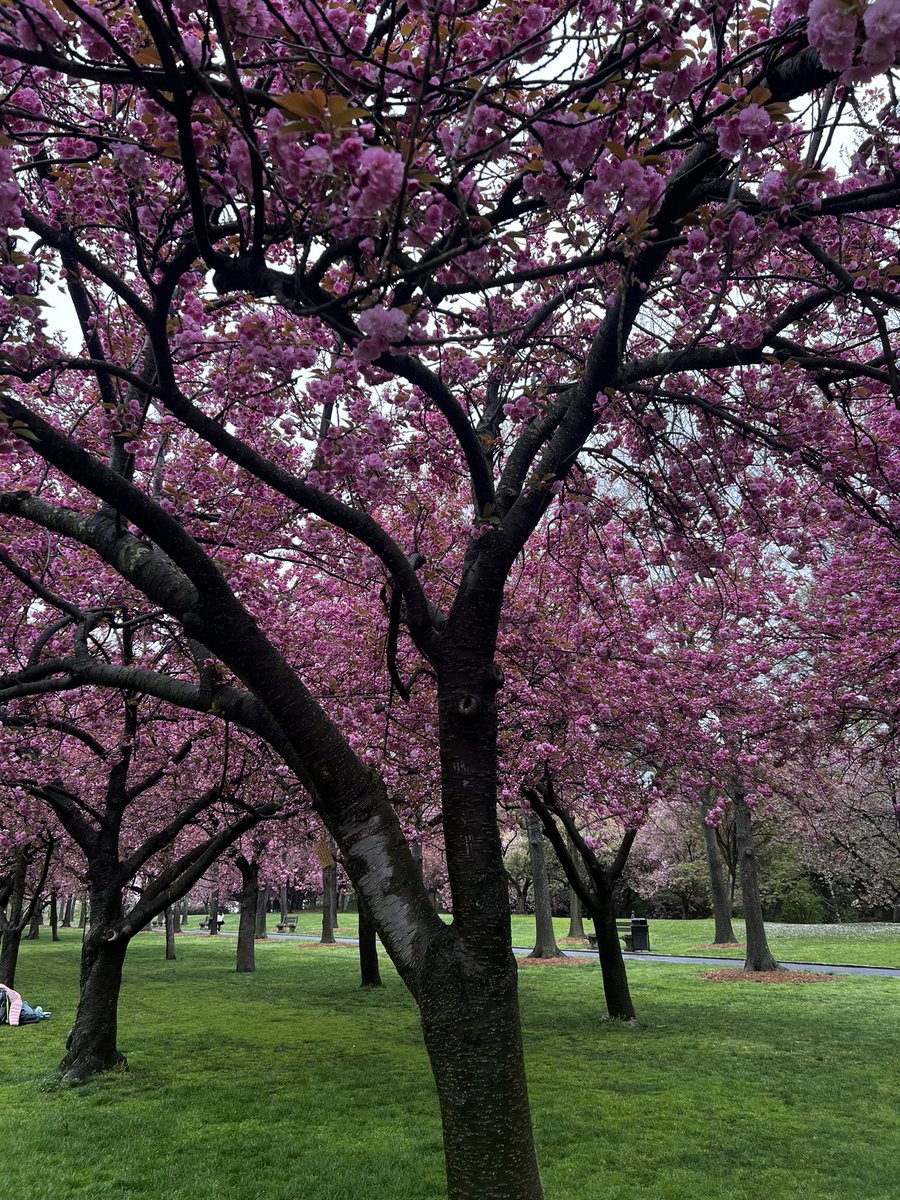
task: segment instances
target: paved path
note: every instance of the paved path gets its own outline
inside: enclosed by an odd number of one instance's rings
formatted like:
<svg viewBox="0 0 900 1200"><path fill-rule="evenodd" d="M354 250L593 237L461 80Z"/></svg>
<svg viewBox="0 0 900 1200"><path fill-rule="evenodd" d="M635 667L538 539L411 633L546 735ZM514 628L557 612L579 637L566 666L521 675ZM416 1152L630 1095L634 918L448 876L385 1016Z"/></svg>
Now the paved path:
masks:
<svg viewBox="0 0 900 1200"><path fill-rule="evenodd" d="M875 976L900 979L900 968L781 961L780 965L786 969L850 975ZM729 967L744 967L744 958L666 955L651 953L626 953L622 954L626 961ZM275 940L319 941L316 935L287 934L269 933L268 937ZM596 950L584 949L563 949L563 956L596 959ZM357 944L357 939L341 937L334 940L341 944ZM527 956L531 951L521 947L514 947L514 953L518 956ZM223 935L237 936L234 931L223 931ZM189 930L184 932L205 933L205 930Z"/></svg>
<svg viewBox="0 0 900 1200"><path fill-rule="evenodd" d="M888 977L900 979L900 968L876 967L840 964L828 964L797 962L779 960L780 965L786 969L804 971L813 971L825 973ZM624 960L692 965L735 967L743 968L745 959L741 958L733 958L665 955L649 953L623 953ZM580 957L584 951L576 951Z"/></svg>

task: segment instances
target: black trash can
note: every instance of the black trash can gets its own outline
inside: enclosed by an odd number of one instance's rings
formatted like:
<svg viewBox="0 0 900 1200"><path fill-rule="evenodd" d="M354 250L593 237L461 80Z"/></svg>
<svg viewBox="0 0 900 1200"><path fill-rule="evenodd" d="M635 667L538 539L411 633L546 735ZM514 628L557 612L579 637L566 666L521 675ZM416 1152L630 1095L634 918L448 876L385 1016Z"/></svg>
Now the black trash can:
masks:
<svg viewBox="0 0 900 1200"><path fill-rule="evenodd" d="M631 923L631 930L632 948L634 952L649 952L650 948L649 941L649 928L647 919L632 916Z"/></svg>

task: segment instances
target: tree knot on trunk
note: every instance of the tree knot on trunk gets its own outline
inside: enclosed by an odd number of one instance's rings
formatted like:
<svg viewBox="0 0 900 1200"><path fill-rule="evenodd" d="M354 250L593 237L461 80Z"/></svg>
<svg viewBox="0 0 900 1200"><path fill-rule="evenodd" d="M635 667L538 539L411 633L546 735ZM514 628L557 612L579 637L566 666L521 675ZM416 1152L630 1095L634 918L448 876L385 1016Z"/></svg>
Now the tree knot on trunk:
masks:
<svg viewBox="0 0 900 1200"><path fill-rule="evenodd" d="M477 697L470 695L465 695L458 701L458 711L461 716L466 719L474 719L481 712L481 704Z"/></svg>

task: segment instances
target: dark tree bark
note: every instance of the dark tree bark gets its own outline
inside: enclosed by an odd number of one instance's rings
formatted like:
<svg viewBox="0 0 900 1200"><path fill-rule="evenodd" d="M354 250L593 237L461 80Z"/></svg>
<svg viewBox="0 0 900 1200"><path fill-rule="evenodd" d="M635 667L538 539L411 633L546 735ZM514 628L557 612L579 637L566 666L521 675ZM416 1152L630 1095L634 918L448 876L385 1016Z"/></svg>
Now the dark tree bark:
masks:
<svg viewBox="0 0 900 1200"><path fill-rule="evenodd" d="M761 904L751 814L747 805L742 781L736 779L733 794L735 826L739 858L741 891L745 925L746 955L744 969L748 971L770 971L778 969L778 965L768 946Z"/></svg>
<svg viewBox="0 0 900 1200"><path fill-rule="evenodd" d="M420 879L424 886L424 872L423 849L420 841L415 840L410 842L409 846L412 857L417 869Z"/></svg>
<svg viewBox="0 0 900 1200"><path fill-rule="evenodd" d="M569 903L570 923L567 938L585 938L586 934L584 929L582 903L577 891L570 886L569 891ZM573 863L577 867L574 844L567 834L567 848Z"/></svg>
<svg viewBox="0 0 900 1200"><path fill-rule="evenodd" d="M210 936L218 936L219 932L218 920L219 906L219 896L218 889L211 891L208 907L209 925L208 932Z"/></svg>
<svg viewBox="0 0 900 1200"><path fill-rule="evenodd" d="M171 906L171 915L172 931L173 935L181 932L181 925L182 903L179 901Z"/></svg>
<svg viewBox="0 0 900 1200"><path fill-rule="evenodd" d="M40 930L42 923L43 907L42 900L39 898L32 912L25 940L38 940L40 936Z"/></svg>
<svg viewBox="0 0 900 1200"><path fill-rule="evenodd" d="M583 917L581 901L574 889L569 888L569 914L570 918L569 927L567 933L567 938L578 939L582 939L586 937L583 921Z"/></svg>
<svg viewBox="0 0 900 1200"><path fill-rule="evenodd" d="M84 894L81 899L80 903L79 920L78 925L79 929L85 929L88 921L89 905L88 895Z"/></svg>
<svg viewBox="0 0 900 1200"><path fill-rule="evenodd" d="M543 827L539 816L531 809L524 811L524 818L532 872L536 933L535 944L530 956L534 958L555 958L560 956L560 951L556 941L552 916L549 885L544 844Z"/></svg>
<svg viewBox="0 0 900 1200"><path fill-rule="evenodd" d="M251 973L256 971L255 954L255 939L260 890L259 885L259 862L249 860L242 855L236 855L235 860L241 875L242 887L240 902L236 960L236 972L241 973Z"/></svg>
<svg viewBox="0 0 900 1200"><path fill-rule="evenodd" d="M92 889L90 895L91 923L82 946L79 1002L73 1027L66 1041L67 1053L60 1064L63 1083L79 1083L91 1076L118 1067L127 1068L126 1058L117 1049L117 1010L122 978L122 970L131 935L122 933L124 915L121 888L114 886L104 890Z"/></svg>
<svg viewBox="0 0 900 1200"><path fill-rule="evenodd" d="M49 909L49 923L51 931L51 941L56 942L60 941L58 930L58 900L57 893L53 892L50 896Z"/></svg>
<svg viewBox="0 0 900 1200"><path fill-rule="evenodd" d="M579 895L594 924L607 1013L613 1019L634 1020L636 1015L630 992L622 949L616 928L614 888L623 871L636 831L626 831L613 863L607 868L583 839L571 817L557 802L551 776L547 774L540 788L528 788L525 793L544 826L544 831L552 845L572 887ZM584 868L583 875L570 848L574 847ZM565 839L554 818L561 820L567 835Z"/></svg>
<svg viewBox="0 0 900 1200"><path fill-rule="evenodd" d="M185 896L181 903L181 928L185 930L188 926L189 913L188 910L188 900Z"/></svg>
<svg viewBox="0 0 900 1200"><path fill-rule="evenodd" d="M359 932L359 957L362 988L379 988L383 986L380 974L375 927L366 904L362 897L358 896Z"/></svg>
<svg viewBox="0 0 900 1200"><path fill-rule="evenodd" d="M71 928L74 916L75 896L70 894L66 898L62 923L62 928Z"/></svg>
<svg viewBox="0 0 900 1200"><path fill-rule="evenodd" d="M705 845L709 874L715 927L714 944L731 944L737 942L732 923L732 908L729 887L715 829L708 825L706 819L711 808L705 800L701 807L701 824Z"/></svg>
<svg viewBox="0 0 900 1200"><path fill-rule="evenodd" d="M320 940L320 944L335 944L334 928L336 923L334 907L336 870L335 865L322 868L322 885L323 889L322 908L322 928Z"/></svg>
<svg viewBox="0 0 900 1200"><path fill-rule="evenodd" d="M267 907L268 899L267 890L261 887L258 894L256 916L255 935L257 939L263 939L267 938Z"/></svg>
<svg viewBox="0 0 900 1200"><path fill-rule="evenodd" d="M286 923L289 913L287 890L286 884L282 884L279 891L280 909L280 924Z"/></svg>
<svg viewBox="0 0 900 1200"><path fill-rule="evenodd" d="M178 906L167 905L164 910L165 944L165 959L172 962L176 959L175 942L175 910Z"/></svg>
<svg viewBox="0 0 900 1200"><path fill-rule="evenodd" d="M39 910L41 893L49 871L54 849L54 841L42 847L20 847L14 855L11 874L5 877L0 886L0 981L13 988L21 941L25 930L32 924L35 912ZM26 890L28 886L29 868L34 864L38 864L38 873L31 896L26 903Z"/></svg>
<svg viewBox="0 0 900 1200"><path fill-rule="evenodd" d="M604 995L609 1016L616 1019L633 1020L636 1015L630 992L620 938L616 926L616 915L613 888L599 881L592 890L591 903L589 907L597 939L597 950L601 967Z"/></svg>
<svg viewBox="0 0 900 1200"><path fill-rule="evenodd" d="M449 1196L454 1200L542 1200L543 1194L533 1142L516 994L517 968L512 954L507 880L497 819L497 722L496 693L503 677L492 661L495 621L489 611L474 610L468 621L448 630L448 651L438 675L438 697L443 822L454 925L433 930L432 950L422 968L417 993L425 1042L436 1081L442 1119Z"/></svg>

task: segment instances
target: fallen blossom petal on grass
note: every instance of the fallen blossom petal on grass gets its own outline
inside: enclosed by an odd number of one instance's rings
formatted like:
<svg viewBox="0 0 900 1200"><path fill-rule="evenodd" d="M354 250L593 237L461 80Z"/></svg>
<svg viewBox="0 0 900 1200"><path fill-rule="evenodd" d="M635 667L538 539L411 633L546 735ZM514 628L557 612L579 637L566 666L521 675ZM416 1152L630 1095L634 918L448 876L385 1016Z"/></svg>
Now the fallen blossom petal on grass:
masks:
<svg viewBox="0 0 900 1200"><path fill-rule="evenodd" d="M521 966L562 966L566 967L580 965L584 965L582 959L575 957L564 956L548 958L534 958L529 956L516 959L517 964Z"/></svg>
<svg viewBox="0 0 900 1200"><path fill-rule="evenodd" d="M747 947L742 943L735 942L731 943L710 943L702 944L690 947L691 951L710 950L739 950L743 951Z"/></svg>
<svg viewBox="0 0 900 1200"><path fill-rule="evenodd" d="M730 968L697 973L698 977L713 982L747 982L767 984L807 984L837 981L839 976L829 973L782 970L762 972L744 970L740 968Z"/></svg>

